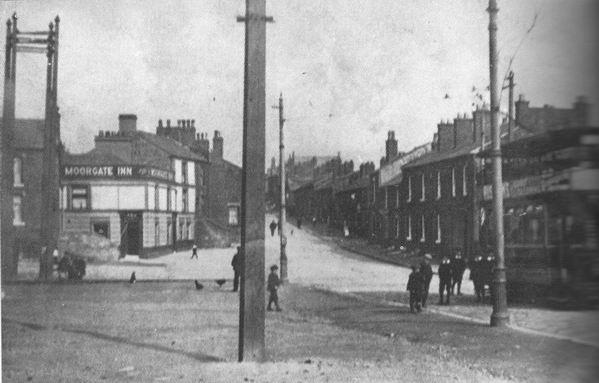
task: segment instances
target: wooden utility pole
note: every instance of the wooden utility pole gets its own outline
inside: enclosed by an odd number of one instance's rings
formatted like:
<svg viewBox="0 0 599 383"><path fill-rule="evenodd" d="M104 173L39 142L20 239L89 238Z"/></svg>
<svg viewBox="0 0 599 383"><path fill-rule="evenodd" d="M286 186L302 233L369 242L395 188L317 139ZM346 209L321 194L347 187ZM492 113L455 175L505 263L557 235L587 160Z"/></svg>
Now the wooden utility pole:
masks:
<svg viewBox="0 0 599 383"><path fill-rule="evenodd" d="M495 327L506 326L509 322L509 316L507 308L506 279L504 252L503 207L502 164L500 129L499 124L499 112L497 72L498 68L497 49L497 26L496 22L498 10L496 0L489 0L488 10L489 14L489 46L490 80L491 124L492 147L491 149L493 176L493 213L495 221L495 249L496 263L493 284L493 310L490 320L490 325Z"/></svg>
<svg viewBox="0 0 599 383"><path fill-rule="evenodd" d="M7 21L5 53L5 65L3 110L0 153L1 163L0 204L0 242L1 276L3 281L16 277L17 271L17 264L13 218L13 192L14 176L13 172L14 150L15 99L16 81L16 51L17 17L14 13Z"/></svg>
<svg viewBox="0 0 599 383"><path fill-rule="evenodd" d="M246 0L246 17L237 17L237 21L245 23L244 99L243 120L242 188L241 203L241 234L242 262L240 301L238 360L263 362L265 358L265 254L264 242L265 234L264 178L265 156L265 78L266 22L273 20L265 16L265 0Z"/></svg>
<svg viewBox="0 0 599 383"><path fill-rule="evenodd" d="M286 225L286 179L284 159L285 158L284 151L284 117L283 98L281 92L278 106L274 106L274 108L279 110L279 120L280 148L279 165L280 170L279 174L280 178L280 198L279 221L279 225L280 229L279 233L280 241L280 275L282 282L286 283L288 281L286 248L287 240L285 229Z"/></svg>
<svg viewBox="0 0 599 383"><path fill-rule="evenodd" d="M509 85L508 83L509 93L508 100L509 104L508 109L508 142L511 142L512 138L514 123L514 115L513 111L514 107L513 93L514 89L514 74L511 70L508 77Z"/></svg>

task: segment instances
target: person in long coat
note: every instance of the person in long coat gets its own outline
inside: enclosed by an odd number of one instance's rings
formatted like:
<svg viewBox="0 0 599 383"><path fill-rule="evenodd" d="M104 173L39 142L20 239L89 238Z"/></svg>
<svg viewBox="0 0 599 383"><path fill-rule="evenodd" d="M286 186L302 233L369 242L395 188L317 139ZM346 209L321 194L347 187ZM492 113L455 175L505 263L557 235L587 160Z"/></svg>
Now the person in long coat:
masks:
<svg viewBox="0 0 599 383"><path fill-rule="evenodd" d="M430 263L433 257L428 253L426 253L422 262L420 265L420 273L422 274L423 280L422 304L422 308L426 307L426 302L428 298L428 294L433 274L432 268Z"/></svg>

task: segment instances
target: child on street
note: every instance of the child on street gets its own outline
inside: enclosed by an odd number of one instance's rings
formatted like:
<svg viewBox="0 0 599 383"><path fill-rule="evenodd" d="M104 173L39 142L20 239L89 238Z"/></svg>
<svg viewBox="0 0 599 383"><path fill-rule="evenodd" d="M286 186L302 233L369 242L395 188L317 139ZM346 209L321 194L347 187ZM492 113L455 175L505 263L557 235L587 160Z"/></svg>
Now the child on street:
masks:
<svg viewBox="0 0 599 383"><path fill-rule="evenodd" d="M411 266L412 271L409 276L408 284L407 285L407 289L410 293L409 300L410 308L410 312L413 313L416 311L421 313L421 304L423 284L424 284L423 278L416 265Z"/></svg>
<svg viewBox="0 0 599 383"><path fill-rule="evenodd" d="M268 311L272 311L272 304L275 304L276 311L282 311L280 307L279 307L277 290L280 284L281 286L281 281L278 276L277 272L278 266L274 265L270 267L271 271L268 277L267 284L267 289L269 292L269 299L267 309Z"/></svg>

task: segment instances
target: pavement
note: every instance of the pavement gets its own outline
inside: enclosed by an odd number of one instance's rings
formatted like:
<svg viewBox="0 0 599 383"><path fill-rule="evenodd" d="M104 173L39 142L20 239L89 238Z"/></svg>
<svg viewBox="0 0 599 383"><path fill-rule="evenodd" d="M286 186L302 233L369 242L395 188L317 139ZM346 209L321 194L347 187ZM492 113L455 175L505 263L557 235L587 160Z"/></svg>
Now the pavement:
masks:
<svg viewBox="0 0 599 383"><path fill-rule="evenodd" d="M405 291L410 269L395 264L373 259L349 250L347 244L342 247L332 238L317 235L304 227L300 229L290 224L287 244L289 282L302 286L339 293L392 306L405 307L408 301ZM111 264L88 264L85 280L107 281L127 281L134 270L138 281L163 280L198 280L209 281L232 278L231 260L236 248L224 249L199 249L197 259L191 259L191 251L170 254L148 260L128 261ZM554 310L535 307L517 306L509 308L510 326L516 330L575 342L599 348L599 310ZM473 296L473 287L466 270L462 286L463 297L453 297L452 305L435 305L438 299L438 279L434 277L430 287L428 311L477 323L489 323L492 310L491 306L476 303ZM267 230L265 243L267 267L279 263L279 239ZM23 280L33 280L37 273L37 264L21 262L19 278ZM270 222L273 217L268 215L266 222Z"/></svg>

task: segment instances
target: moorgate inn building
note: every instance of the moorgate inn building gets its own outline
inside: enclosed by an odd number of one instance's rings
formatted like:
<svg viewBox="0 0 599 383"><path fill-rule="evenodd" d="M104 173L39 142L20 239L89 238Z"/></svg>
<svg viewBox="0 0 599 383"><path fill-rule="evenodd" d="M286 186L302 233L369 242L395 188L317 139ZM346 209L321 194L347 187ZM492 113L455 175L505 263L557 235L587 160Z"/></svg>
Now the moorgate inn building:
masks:
<svg viewBox="0 0 599 383"><path fill-rule="evenodd" d="M182 248L191 246L195 239L198 206L202 204L204 181L203 165L207 164L207 157L195 152L173 139L137 130L135 115L119 115L119 131L100 131L95 138L95 148L84 154L65 154L61 166L61 233L94 233L104 236L119 247L121 254L134 254L145 256L167 253Z"/></svg>

